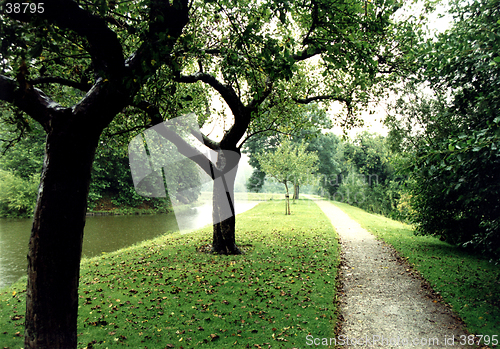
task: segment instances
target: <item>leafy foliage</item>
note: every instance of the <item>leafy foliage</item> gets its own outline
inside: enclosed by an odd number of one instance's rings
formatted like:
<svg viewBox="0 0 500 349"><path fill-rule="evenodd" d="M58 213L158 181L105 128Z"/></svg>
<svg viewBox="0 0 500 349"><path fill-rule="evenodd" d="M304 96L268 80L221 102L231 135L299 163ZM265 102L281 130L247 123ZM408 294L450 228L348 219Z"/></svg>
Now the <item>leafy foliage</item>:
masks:
<svg viewBox="0 0 500 349"><path fill-rule="evenodd" d="M337 136L332 133L328 133L324 134L320 134L316 137L311 139L307 148L308 150L317 153L319 161L318 168L316 173L319 177L317 184L318 191L324 195L333 196L337 191L340 184L339 177L342 171L341 167L344 160L341 151L342 146L340 137Z"/></svg>
<svg viewBox="0 0 500 349"><path fill-rule="evenodd" d="M257 158L257 154L259 154L273 150L276 148L279 141L279 136L259 135L255 135L248 140L247 141L242 152L248 154L249 158L249 165L253 167L253 171L251 177L247 180L246 187L249 192L260 192L264 184L266 174L263 170Z"/></svg>
<svg viewBox="0 0 500 349"><path fill-rule="evenodd" d="M39 183L39 175L35 174L26 179L18 177L12 173L0 169L0 217L24 217L32 215L36 199Z"/></svg>
<svg viewBox="0 0 500 349"><path fill-rule="evenodd" d="M398 176L393 163L395 159L389 149L385 137L363 132L350 141L343 142L340 149L342 160L342 172L338 181L340 183L338 190L334 196L337 200L351 204L375 213L382 214L394 218L401 218L396 210L396 206L403 192L403 187L405 179Z"/></svg>
<svg viewBox="0 0 500 349"><path fill-rule="evenodd" d="M497 0L482 0L469 3L453 2L452 13L456 16L453 28L439 35L434 41L430 39L422 43L414 57L421 67L408 85L408 91L396 104L396 113L386 121L392 129L391 137L400 149L409 153L408 170L412 177L412 205L414 209L413 221L417 224L417 231L422 234L435 235L446 241L488 253L498 259L500 255L500 206L498 199L500 192L500 117L498 113L500 105L500 67L498 53L500 49L499 23L500 7ZM427 85L431 96L412 92Z"/></svg>
<svg viewBox="0 0 500 349"><path fill-rule="evenodd" d="M112 208L119 208L123 213L125 208L147 207L160 211L167 211L170 207L170 202L168 198L145 198L137 194L132 181L126 148L115 140L109 138L105 143L104 139L96 154L92 174L92 180L89 191L88 204L90 210L108 210ZM0 180L2 209L0 211L0 217L19 216L32 216L39 186L32 182L40 176L43 160L45 135L35 132L24 136L4 153L0 160L0 169L2 173ZM196 200L195 196L189 200Z"/></svg>
<svg viewBox="0 0 500 349"><path fill-rule="evenodd" d="M399 170L401 160L399 155L391 151L387 139L381 136L364 132L351 139L342 139L334 134L329 133L309 134L297 134L291 141L294 146L298 145L308 139L306 150L317 154L319 162L313 172L309 169L303 170L313 174L314 191L323 196L360 207L366 210L400 220L407 221L410 211L406 186L407 177L401 175ZM276 147L269 146L277 141L279 137L257 137L249 141L250 164L257 167L254 171L255 179L261 165L258 160L266 148L268 153L272 152Z"/></svg>
<svg viewBox="0 0 500 349"><path fill-rule="evenodd" d="M17 136L21 138L14 143L9 143L10 128L8 124L0 123L0 131L1 137L5 140L2 144L4 148L4 152L0 158L0 217L27 217L32 215L37 195L41 170L42 168L45 136L40 127L33 123L28 127L32 128L32 133ZM8 110L5 114L9 114Z"/></svg>

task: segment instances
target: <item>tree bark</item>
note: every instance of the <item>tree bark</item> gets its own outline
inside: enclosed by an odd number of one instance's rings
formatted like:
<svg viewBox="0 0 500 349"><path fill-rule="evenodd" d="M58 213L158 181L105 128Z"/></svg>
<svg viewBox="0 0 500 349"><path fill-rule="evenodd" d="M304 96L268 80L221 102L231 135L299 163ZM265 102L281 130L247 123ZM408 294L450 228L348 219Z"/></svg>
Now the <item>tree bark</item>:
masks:
<svg viewBox="0 0 500 349"><path fill-rule="evenodd" d="M212 252L220 254L231 255L242 254L241 250L236 246L235 237L235 221L234 198L234 185L240 154L238 150L234 150L229 152L220 151L217 163L217 167L222 175L215 178L213 189L213 233Z"/></svg>
<svg viewBox="0 0 500 349"><path fill-rule="evenodd" d="M294 191L293 200L295 200L299 199L300 186L298 184L294 184Z"/></svg>
<svg viewBox="0 0 500 349"><path fill-rule="evenodd" d="M291 214L290 212L289 195L288 185L287 185L286 181L284 182L286 190L285 199L285 215L289 215Z"/></svg>
<svg viewBox="0 0 500 349"><path fill-rule="evenodd" d="M92 165L99 136L96 132L92 134L82 125L72 125L68 127L56 127L47 135L46 153L29 245L28 263L27 306L25 329L25 348L49 349L65 349L77 347L77 323L79 271L88 194Z"/></svg>

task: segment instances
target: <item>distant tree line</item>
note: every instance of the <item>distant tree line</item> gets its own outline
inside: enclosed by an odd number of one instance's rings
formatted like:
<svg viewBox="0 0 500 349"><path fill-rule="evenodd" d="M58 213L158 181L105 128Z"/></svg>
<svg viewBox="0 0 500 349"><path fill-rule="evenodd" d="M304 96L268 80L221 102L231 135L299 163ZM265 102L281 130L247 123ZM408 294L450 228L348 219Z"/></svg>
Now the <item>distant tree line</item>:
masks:
<svg viewBox="0 0 500 349"><path fill-rule="evenodd" d="M120 208L122 212L127 209L144 208L156 212L165 212L172 208L169 195L163 198L144 197L139 195L135 190L130 171L127 144L118 139L103 136L94 160L92 172L92 181L90 185L88 200L89 210L108 210L114 208ZM20 138L18 142L9 147L0 158L0 217L28 217L32 216L37 195L43 164L45 135L38 125L33 124L34 131ZM184 203L196 201L197 195L187 198L177 198ZM5 127L0 132L6 132ZM196 167L193 163L191 167Z"/></svg>
<svg viewBox="0 0 500 349"><path fill-rule="evenodd" d="M405 188L405 178L397 170L398 156L391 153L387 139L381 136L364 132L349 140L331 133L312 132L308 131L294 137L293 141L297 146L307 138L307 152L314 153L318 156L319 161L314 173L315 179L313 187L314 192L330 199L345 202L359 207L371 212L385 215L400 220L407 221L409 217L408 195ZM252 175L247 182L247 189L252 192L258 192L263 190L266 178L266 174L258 160L260 154L276 151L282 142L287 142L288 136L278 136L256 138L249 141L246 151L249 155L250 163L254 168Z"/></svg>

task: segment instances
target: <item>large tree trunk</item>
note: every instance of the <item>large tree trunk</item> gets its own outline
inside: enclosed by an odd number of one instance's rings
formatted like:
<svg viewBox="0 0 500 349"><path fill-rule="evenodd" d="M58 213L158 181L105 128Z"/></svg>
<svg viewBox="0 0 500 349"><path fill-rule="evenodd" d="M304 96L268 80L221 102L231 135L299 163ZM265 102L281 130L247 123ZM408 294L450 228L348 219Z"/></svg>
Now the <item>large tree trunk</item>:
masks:
<svg viewBox="0 0 500 349"><path fill-rule="evenodd" d="M79 272L88 193L93 159L98 142L99 134L90 134L81 124L54 128L47 136L46 153L29 245L28 264L27 303L25 326L25 348L69 349L77 347L77 321Z"/></svg>
<svg viewBox="0 0 500 349"><path fill-rule="evenodd" d="M217 162L217 168L224 174L214 180L213 193L213 235L212 252L227 255L242 254L241 250L236 246L235 237L235 221L234 198L234 185L238 164L240 157L239 151L223 152L219 152L219 158Z"/></svg>

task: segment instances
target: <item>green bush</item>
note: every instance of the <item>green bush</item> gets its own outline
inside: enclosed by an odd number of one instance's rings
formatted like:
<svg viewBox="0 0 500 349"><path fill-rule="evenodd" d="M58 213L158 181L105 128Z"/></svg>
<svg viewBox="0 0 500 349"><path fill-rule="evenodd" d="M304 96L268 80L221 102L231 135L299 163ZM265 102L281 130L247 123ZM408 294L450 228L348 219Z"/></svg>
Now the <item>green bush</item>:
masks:
<svg viewBox="0 0 500 349"><path fill-rule="evenodd" d="M395 219L404 220L404 217L400 217L397 208L398 203L401 196L401 190L396 182L387 180L381 183L376 175L366 175L360 174L358 170L354 166L350 168L347 176L343 177L337 192L332 196L335 200L359 207L369 212L383 215Z"/></svg>
<svg viewBox="0 0 500 349"><path fill-rule="evenodd" d="M38 174L33 174L29 179L24 179L16 176L11 172L3 170L0 170L0 217L24 217L32 215L36 200L39 183L40 178Z"/></svg>
<svg viewBox="0 0 500 349"><path fill-rule="evenodd" d="M500 194L500 127L492 125L489 129L473 132L471 136L463 134L439 143L438 149L427 153L425 157L419 157L420 171L414 173L415 180L414 195L412 199L412 204L416 211L413 217L417 228L417 232L436 236L445 241L473 249L481 253L486 253L500 260L500 205L498 201ZM495 121L500 124L500 117Z"/></svg>

